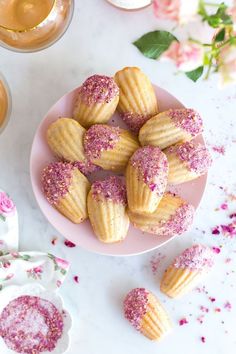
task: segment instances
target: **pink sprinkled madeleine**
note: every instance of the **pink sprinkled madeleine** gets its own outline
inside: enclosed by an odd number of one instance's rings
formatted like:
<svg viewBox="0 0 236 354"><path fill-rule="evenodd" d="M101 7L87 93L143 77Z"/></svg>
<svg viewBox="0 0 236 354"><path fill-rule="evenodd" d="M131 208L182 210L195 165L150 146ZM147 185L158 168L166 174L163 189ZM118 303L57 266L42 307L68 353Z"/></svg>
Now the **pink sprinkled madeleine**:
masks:
<svg viewBox="0 0 236 354"><path fill-rule="evenodd" d="M93 75L86 80L78 90L77 98L74 109L73 116L81 125L87 128L94 124L99 123L106 123L111 117L115 111L119 101L119 89L113 78L107 76L101 75Z"/></svg>
<svg viewBox="0 0 236 354"><path fill-rule="evenodd" d="M132 224L137 228L143 231L159 236L167 238L182 234L189 229L193 221L195 211L194 207L175 194L168 192L166 192L160 202L156 210L152 213L137 213L130 210L128 212L129 217Z"/></svg>
<svg viewBox="0 0 236 354"><path fill-rule="evenodd" d="M163 275L161 283L161 291L170 297L174 298L183 296L188 292L192 290L210 271L214 264L214 254L213 250L209 247L201 244L197 244L184 250L183 253L176 257L172 263L167 269Z"/></svg>
<svg viewBox="0 0 236 354"><path fill-rule="evenodd" d="M52 303L47 300L34 296L20 296L9 303L3 310L0 316L0 334L8 348L15 352L23 354L29 354L51 352L56 348L58 340L60 339L63 333L64 324L62 315Z"/></svg>
<svg viewBox="0 0 236 354"><path fill-rule="evenodd" d="M129 219L127 213L127 204L126 187L122 180L116 176L111 176L103 180L94 182L88 195L88 212L91 224L95 234L100 241L106 243L113 243L122 241L127 236L129 225Z"/></svg>
<svg viewBox="0 0 236 354"><path fill-rule="evenodd" d="M102 124L96 124L89 128L85 135L84 140L84 145L85 153L88 159L94 164L101 167L105 170L110 170L114 171L119 172L124 170L127 164L129 159L133 153L139 146L136 138L132 134L125 130L118 127L114 127Z"/></svg>
<svg viewBox="0 0 236 354"><path fill-rule="evenodd" d="M163 195L166 188L168 175L168 162L164 153L157 147L149 146L144 146L146 147L139 148L132 156L129 161L126 172L126 182L128 198L128 203L130 211L141 213L141 212L150 213L155 211Z"/></svg>
<svg viewBox="0 0 236 354"><path fill-rule="evenodd" d="M150 145L157 146L161 149L164 149L172 145L183 142L192 140L195 137L203 132L203 122L198 112L192 109L183 108L179 109L172 109L158 114L147 121L140 130L139 134L139 138L141 145Z"/></svg>
<svg viewBox="0 0 236 354"><path fill-rule="evenodd" d="M42 190L48 202L62 214L73 222L76 223L80 223L88 217L86 201L90 186L90 184L86 177L84 176L74 164L63 162L54 162L45 167L42 173Z"/></svg>
<svg viewBox="0 0 236 354"><path fill-rule="evenodd" d="M191 141L180 144L175 145L168 148L164 151L167 157L169 164L169 171L168 182L171 184L178 184L192 180L197 178L206 173L211 165L212 161L210 154L207 148L202 144Z"/></svg>
<svg viewBox="0 0 236 354"><path fill-rule="evenodd" d="M171 329L171 324L167 314L165 310L161 304L152 293L144 288L135 288L129 292L126 296L124 300L124 314L125 318L129 321L134 328L139 331L145 336L151 340L161 340Z"/></svg>

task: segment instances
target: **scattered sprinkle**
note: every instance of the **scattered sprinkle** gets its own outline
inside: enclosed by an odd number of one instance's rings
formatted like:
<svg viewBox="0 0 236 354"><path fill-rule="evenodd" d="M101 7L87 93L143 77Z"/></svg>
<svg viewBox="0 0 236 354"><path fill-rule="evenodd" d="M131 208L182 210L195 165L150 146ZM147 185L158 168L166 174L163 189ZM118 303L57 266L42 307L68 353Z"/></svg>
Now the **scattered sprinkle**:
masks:
<svg viewBox="0 0 236 354"><path fill-rule="evenodd" d="M79 282L79 277L78 276L74 276L73 278L76 283L78 284Z"/></svg>
<svg viewBox="0 0 236 354"><path fill-rule="evenodd" d="M188 324L188 320L185 318L183 318L179 320L179 325L182 326L186 324Z"/></svg>
<svg viewBox="0 0 236 354"><path fill-rule="evenodd" d="M213 252L217 254L219 254L221 251L222 250L218 247L212 247Z"/></svg>
<svg viewBox="0 0 236 354"><path fill-rule="evenodd" d="M209 297L209 299L211 302L215 302L217 300L213 297Z"/></svg>
<svg viewBox="0 0 236 354"><path fill-rule="evenodd" d="M212 234L215 235L219 235L220 233L219 227L218 226L212 229Z"/></svg>
<svg viewBox="0 0 236 354"><path fill-rule="evenodd" d="M72 242L68 240L65 240L64 242L65 246L69 248L73 248L77 246Z"/></svg>
<svg viewBox="0 0 236 354"><path fill-rule="evenodd" d="M58 239L57 237L54 237L51 242L53 244L51 245L55 245Z"/></svg>
<svg viewBox="0 0 236 354"><path fill-rule="evenodd" d="M214 309L214 311L219 313L220 311L221 313L221 309L217 307L217 308Z"/></svg>
<svg viewBox="0 0 236 354"><path fill-rule="evenodd" d="M212 150L222 155L225 155L225 148L222 144L222 146L212 146Z"/></svg>
<svg viewBox="0 0 236 354"><path fill-rule="evenodd" d="M231 215L230 213L230 217L229 215L230 219L236 218L236 213L232 213Z"/></svg>
<svg viewBox="0 0 236 354"><path fill-rule="evenodd" d="M203 335L201 338L201 342L204 343L206 342L206 339Z"/></svg>
<svg viewBox="0 0 236 354"><path fill-rule="evenodd" d="M156 254L158 255L153 255L150 261L151 269L153 274L155 275L157 272L160 264L162 260L166 258L166 256L161 254L161 253Z"/></svg>
<svg viewBox="0 0 236 354"><path fill-rule="evenodd" d="M210 310L206 307L202 305L201 304L200 309L201 311L205 313L208 313L209 311Z"/></svg>
<svg viewBox="0 0 236 354"><path fill-rule="evenodd" d="M228 204L226 203L222 203L224 204L221 204L220 208L223 210L227 210L228 208Z"/></svg>
<svg viewBox="0 0 236 354"><path fill-rule="evenodd" d="M199 324L202 324L205 317L204 315L201 315L197 317L197 322L198 320Z"/></svg>
<svg viewBox="0 0 236 354"><path fill-rule="evenodd" d="M231 303L228 301L224 304L224 308L228 310L229 311L231 311L232 307Z"/></svg>

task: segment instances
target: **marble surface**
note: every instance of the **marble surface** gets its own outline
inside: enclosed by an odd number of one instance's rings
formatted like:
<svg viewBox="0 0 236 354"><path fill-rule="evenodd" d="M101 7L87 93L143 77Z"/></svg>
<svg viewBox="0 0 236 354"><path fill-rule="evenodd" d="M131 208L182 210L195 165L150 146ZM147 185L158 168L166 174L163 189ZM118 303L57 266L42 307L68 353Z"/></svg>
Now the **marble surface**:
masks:
<svg viewBox="0 0 236 354"><path fill-rule="evenodd" d="M7 79L11 89L13 104L12 115L8 127L0 137L0 187L10 193L18 206L20 225L20 250L49 251L70 261L71 269L60 292L63 296L67 307L73 317L72 341L68 354L118 354L122 353L137 354L197 353L206 354L234 354L236 349L235 329L236 307L235 289L236 285L235 265L236 239L221 235L212 235L211 230L216 225L230 223L229 213L235 212L236 205L232 195L236 193L236 134L235 121L236 87L231 87L221 92L217 87L217 77L213 77L209 82L199 81L196 85L182 75L175 75L175 69L170 63L160 63L144 58L131 43L146 31L162 28L170 28L170 24L157 22L150 8L137 12L130 13L117 10L102 0L77 1L73 21L65 36L51 48L34 54L19 54L0 48L0 69ZM101 256L87 252L80 248L67 248L64 244L64 240L48 223L38 208L31 189L29 170L29 159L32 140L36 129L42 118L53 103L66 92L77 86L88 76L95 73L113 74L117 69L128 65L138 65L150 76L153 82L168 90L187 106L198 109L204 118L206 140L212 152L214 164L209 174L208 186L191 231L173 241L159 250L144 255L127 258L115 258ZM202 283L200 292L196 290L180 300L170 300L159 292L159 280L164 269L178 252L197 241L220 248L221 252L216 256L217 262L212 274ZM138 333L124 320L122 312L122 299L128 290L137 286L146 287L154 292L162 300L172 319L174 327L172 334L159 344L148 341ZM152 257L157 257L159 252L163 257L155 275L150 264ZM225 146L225 155L212 150L212 146ZM184 316L189 323L180 327L178 323ZM232 309L223 307L228 300L232 304ZM218 209L227 200L227 210ZM205 315L202 325L197 319L200 315ZM79 276L79 284L74 281L73 276ZM51 240L57 236L56 244L52 245ZM215 301L211 302L208 297L215 297ZM201 336L205 337L205 344L201 340Z"/></svg>

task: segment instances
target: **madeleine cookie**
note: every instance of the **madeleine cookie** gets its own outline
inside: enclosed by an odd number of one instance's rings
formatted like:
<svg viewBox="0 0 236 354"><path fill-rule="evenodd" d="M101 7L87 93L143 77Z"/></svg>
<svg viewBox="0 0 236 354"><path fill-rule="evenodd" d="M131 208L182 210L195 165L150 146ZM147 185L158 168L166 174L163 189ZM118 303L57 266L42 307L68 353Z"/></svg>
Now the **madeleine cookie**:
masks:
<svg viewBox="0 0 236 354"><path fill-rule="evenodd" d="M192 109L181 108L183 109L171 109L167 111L160 113L146 122L140 130L139 135L139 140L142 145L150 145L157 146L161 149L164 149L174 144L192 140L192 138L202 133L203 129L203 124L202 119L198 113Z"/></svg>
<svg viewBox="0 0 236 354"><path fill-rule="evenodd" d="M166 192L160 202L156 210L152 213L135 213L128 209L128 214L131 222L135 227L143 231L160 236L168 237L182 234L192 225L195 210L193 206L188 203L178 196L173 194L169 192Z"/></svg>
<svg viewBox="0 0 236 354"><path fill-rule="evenodd" d="M171 184L178 184L192 180L197 178L206 173L211 165L212 161L210 154L208 150L204 145L192 142L187 142L171 146L164 151L167 157L169 164L169 171L168 182Z"/></svg>
<svg viewBox="0 0 236 354"><path fill-rule="evenodd" d="M135 288L129 292L125 298L124 303L124 314L125 318L129 321L134 328L139 331L145 336L151 340L160 340L170 332L172 326L167 313L161 304L151 292L144 288Z"/></svg>
<svg viewBox="0 0 236 354"><path fill-rule="evenodd" d="M160 288L162 292L172 298L180 297L193 289L208 273L214 264L214 260L212 248L199 244L186 249L182 254L175 258L173 262L167 269L163 275Z"/></svg>
<svg viewBox="0 0 236 354"><path fill-rule="evenodd" d="M138 131L147 120L158 113L158 106L155 92L153 86L148 78L139 68L135 67L126 67L115 74L115 80L120 90L120 98L118 106L118 110L122 118L127 125L133 132L138 134Z"/></svg>
<svg viewBox="0 0 236 354"><path fill-rule="evenodd" d="M78 224L85 220L88 216L87 211L87 195L89 191L90 184L86 177L71 163L56 162L50 164L43 170L42 177L42 186L43 192L48 202L62 214L73 222Z"/></svg>
<svg viewBox="0 0 236 354"><path fill-rule="evenodd" d="M88 196L88 210L89 216L94 232L100 241L106 243L113 243L121 241L126 237L129 226L129 220L126 209L127 204L126 193L126 189L121 179L115 176L112 176L102 181L97 181L93 183Z"/></svg>
<svg viewBox="0 0 236 354"><path fill-rule="evenodd" d="M85 135L84 140L84 144L85 152L88 158L92 163L101 167L106 170L118 171L123 171L127 164L129 159L134 152L139 146L136 138L129 132L125 130L118 127L114 127L100 124L96 124L89 128Z"/></svg>
<svg viewBox="0 0 236 354"><path fill-rule="evenodd" d="M143 213L153 213L156 209L163 195L166 188L168 175L168 162L166 156L158 147L147 146L138 149L132 156L129 161L126 171L126 182L129 208L132 212Z"/></svg>
<svg viewBox="0 0 236 354"><path fill-rule="evenodd" d="M93 75L87 79L79 89L77 98L74 109L73 116L81 125L87 128L94 124L99 123L107 123L108 121L114 113L118 104L119 98L119 89L113 78L107 76L97 75Z"/></svg>

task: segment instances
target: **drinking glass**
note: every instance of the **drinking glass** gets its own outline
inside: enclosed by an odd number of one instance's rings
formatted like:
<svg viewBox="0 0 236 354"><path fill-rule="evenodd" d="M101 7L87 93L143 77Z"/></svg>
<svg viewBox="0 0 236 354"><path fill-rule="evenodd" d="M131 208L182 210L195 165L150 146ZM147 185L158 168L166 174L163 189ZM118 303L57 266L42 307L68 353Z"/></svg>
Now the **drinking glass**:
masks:
<svg viewBox="0 0 236 354"><path fill-rule="evenodd" d="M10 91L6 81L1 73L0 74L0 135L8 123L11 111L11 100Z"/></svg>
<svg viewBox="0 0 236 354"><path fill-rule="evenodd" d="M21 52L32 52L44 49L56 42L66 31L71 21L74 10L74 0L0 0L0 45L8 49Z"/></svg>

